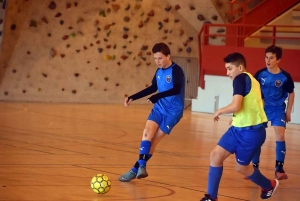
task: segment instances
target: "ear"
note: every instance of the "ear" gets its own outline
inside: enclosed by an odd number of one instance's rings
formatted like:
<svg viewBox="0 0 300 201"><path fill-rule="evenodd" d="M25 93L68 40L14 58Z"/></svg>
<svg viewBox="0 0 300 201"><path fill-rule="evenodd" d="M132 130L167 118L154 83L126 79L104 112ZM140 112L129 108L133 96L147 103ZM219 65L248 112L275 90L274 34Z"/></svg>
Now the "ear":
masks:
<svg viewBox="0 0 300 201"><path fill-rule="evenodd" d="M278 59L277 62L277 64L282 60L280 59Z"/></svg>
<svg viewBox="0 0 300 201"><path fill-rule="evenodd" d="M241 71L243 71L243 68L241 64L239 67L240 72Z"/></svg>
<svg viewBox="0 0 300 201"><path fill-rule="evenodd" d="M171 58L170 54L166 56L168 57L167 58L170 60L170 56Z"/></svg>

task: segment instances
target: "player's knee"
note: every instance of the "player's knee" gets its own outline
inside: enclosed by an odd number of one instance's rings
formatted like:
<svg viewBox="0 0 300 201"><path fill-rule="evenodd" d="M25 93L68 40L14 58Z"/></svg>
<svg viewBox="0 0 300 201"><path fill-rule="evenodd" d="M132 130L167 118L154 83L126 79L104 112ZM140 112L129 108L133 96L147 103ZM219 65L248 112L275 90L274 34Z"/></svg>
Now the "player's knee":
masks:
<svg viewBox="0 0 300 201"><path fill-rule="evenodd" d="M252 172L251 167L253 166L245 165L247 166L236 163L235 168L236 171L241 174L246 175L247 175L247 176L251 174Z"/></svg>
<svg viewBox="0 0 300 201"><path fill-rule="evenodd" d="M223 163L222 157L220 155L217 151L213 150L212 152L211 150L210 157L210 164L213 166L221 166Z"/></svg>
<svg viewBox="0 0 300 201"><path fill-rule="evenodd" d="M145 128L143 132L143 140L147 140L151 141L152 137L148 129Z"/></svg>

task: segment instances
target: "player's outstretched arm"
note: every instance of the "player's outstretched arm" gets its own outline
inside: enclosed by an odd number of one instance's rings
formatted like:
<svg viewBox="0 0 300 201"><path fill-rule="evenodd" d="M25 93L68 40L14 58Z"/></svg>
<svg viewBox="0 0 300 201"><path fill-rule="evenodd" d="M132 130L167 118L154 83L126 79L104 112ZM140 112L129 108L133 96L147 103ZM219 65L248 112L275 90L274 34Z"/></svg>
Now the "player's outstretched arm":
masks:
<svg viewBox="0 0 300 201"><path fill-rule="evenodd" d="M221 108L214 113L214 121L218 121L219 120L219 116L223 114L228 114L236 112L240 110L242 106L243 96L238 94L237 94L235 95L234 95L231 103L225 107Z"/></svg>
<svg viewBox="0 0 300 201"><path fill-rule="evenodd" d="M127 107L129 106L132 101L132 99L128 99L128 97L126 97L124 101L124 106Z"/></svg>

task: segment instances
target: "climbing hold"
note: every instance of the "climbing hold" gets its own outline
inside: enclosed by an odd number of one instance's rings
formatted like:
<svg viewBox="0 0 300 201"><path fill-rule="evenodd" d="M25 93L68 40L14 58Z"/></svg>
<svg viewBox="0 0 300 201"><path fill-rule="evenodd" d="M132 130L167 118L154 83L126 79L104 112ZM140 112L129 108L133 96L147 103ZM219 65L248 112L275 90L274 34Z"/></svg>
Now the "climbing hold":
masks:
<svg viewBox="0 0 300 201"><path fill-rule="evenodd" d="M175 6L175 10L179 10L181 8L178 4L176 5Z"/></svg>
<svg viewBox="0 0 300 201"><path fill-rule="evenodd" d="M60 17L62 15L59 11L55 16L56 17Z"/></svg>
<svg viewBox="0 0 300 201"><path fill-rule="evenodd" d="M148 22L150 18L148 16L144 21L144 23L147 23Z"/></svg>
<svg viewBox="0 0 300 201"><path fill-rule="evenodd" d="M56 51L52 48L51 48L49 53L52 58L56 55Z"/></svg>
<svg viewBox="0 0 300 201"><path fill-rule="evenodd" d="M184 34L184 30L182 28L181 30L180 28L179 33L180 36Z"/></svg>
<svg viewBox="0 0 300 201"><path fill-rule="evenodd" d="M12 24L10 28L12 29L10 30L15 30L16 29L16 25L14 24Z"/></svg>
<svg viewBox="0 0 300 201"><path fill-rule="evenodd" d="M129 22L130 21L130 17L126 16L123 18L125 22Z"/></svg>
<svg viewBox="0 0 300 201"><path fill-rule="evenodd" d="M169 6L165 8L165 12L166 10L167 12L171 10L171 6Z"/></svg>
<svg viewBox="0 0 300 201"><path fill-rule="evenodd" d="M205 20L205 17L201 14L200 13L197 17L198 20L203 21Z"/></svg>
<svg viewBox="0 0 300 201"><path fill-rule="evenodd" d="M99 13L100 16L106 17L105 11L104 10L100 10Z"/></svg>
<svg viewBox="0 0 300 201"><path fill-rule="evenodd" d="M44 23L48 24L48 21L46 17L43 17L42 20Z"/></svg>
<svg viewBox="0 0 300 201"><path fill-rule="evenodd" d="M56 3L52 1L51 1L48 7L50 9L54 10L56 7Z"/></svg>
<svg viewBox="0 0 300 201"><path fill-rule="evenodd" d="M140 28L144 27L143 26L143 21L139 21L141 22L138 24L139 29Z"/></svg>
<svg viewBox="0 0 300 201"><path fill-rule="evenodd" d="M129 56L123 55L120 57L124 60L126 60L128 57Z"/></svg>
<svg viewBox="0 0 300 201"><path fill-rule="evenodd" d="M66 40L70 37L68 35L64 35L62 38L64 40Z"/></svg>
<svg viewBox="0 0 300 201"><path fill-rule="evenodd" d="M105 55L104 58L104 60L109 61L107 60L112 60L112 57L109 55Z"/></svg>
<svg viewBox="0 0 300 201"><path fill-rule="evenodd" d="M116 4L111 4L111 5L113 9L113 10L118 11L120 9L120 5Z"/></svg>
<svg viewBox="0 0 300 201"><path fill-rule="evenodd" d="M218 17L217 15L213 15L211 18L216 21L217 21Z"/></svg>
<svg viewBox="0 0 300 201"><path fill-rule="evenodd" d="M148 16L154 16L154 11L152 9L148 14Z"/></svg>
<svg viewBox="0 0 300 201"><path fill-rule="evenodd" d="M141 50L147 50L148 49L148 45L142 45Z"/></svg>
<svg viewBox="0 0 300 201"><path fill-rule="evenodd" d="M163 26L162 22L158 22L159 28L158 26L158 30L161 30Z"/></svg>
<svg viewBox="0 0 300 201"><path fill-rule="evenodd" d="M30 26L35 27L37 27L37 25L36 21L32 20L30 22Z"/></svg>
<svg viewBox="0 0 300 201"><path fill-rule="evenodd" d="M129 10L130 8L130 4L128 4L125 9L125 10Z"/></svg>
<svg viewBox="0 0 300 201"><path fill-rule="evenodd" d="M190 10L195 10L195 7L192 5L190 5Z"/></svg>
<svg viewBox="0 0 300 201"><path fill-rule="evenodd" d="M84 21L84 19L80 17L79 19L78 17L77 23L80 23Z"/></svg>

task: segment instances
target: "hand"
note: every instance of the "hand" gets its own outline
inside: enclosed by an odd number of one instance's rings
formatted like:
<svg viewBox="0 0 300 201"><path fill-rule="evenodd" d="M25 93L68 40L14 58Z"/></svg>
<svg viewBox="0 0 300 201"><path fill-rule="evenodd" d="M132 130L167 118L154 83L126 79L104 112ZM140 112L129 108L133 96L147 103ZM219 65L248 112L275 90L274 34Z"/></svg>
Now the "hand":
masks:
<svg viewBox="0 0 300 201"><path fill-rule="evenodd" d="M147 99L147 102L152 103L150 99Z"/></svg>
<svg viewBox="0 0 300 201"><path fill-rule="evenodd" d="M291 114L290 113L286 113L286 123L290 122L291 120Z"/></svg>
<svg viewBox="0 0 300 201"><path fill-rule="evenodd" d="M128 97L126 97L124 102L124 106L127 107L128 107L133 100L132 99L128 99Z"/></svg>
<svg viewBox="0 0 300 201"><path fill-rule="evenodd" d="M214 114L214 118L213 116L214 120L214 121L218 121L219 120L219 116L222 114L218 111L220 110L216 111Z"/></svg>

